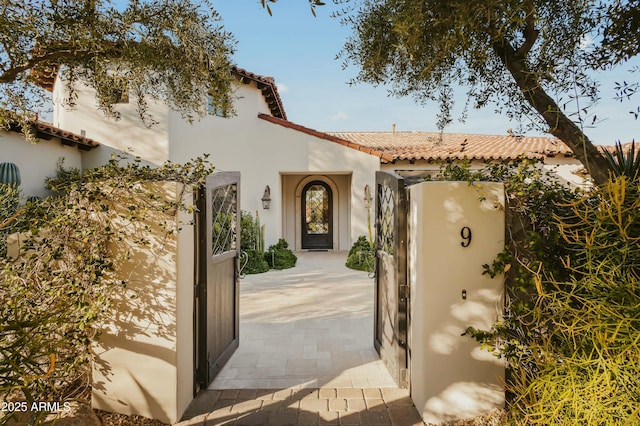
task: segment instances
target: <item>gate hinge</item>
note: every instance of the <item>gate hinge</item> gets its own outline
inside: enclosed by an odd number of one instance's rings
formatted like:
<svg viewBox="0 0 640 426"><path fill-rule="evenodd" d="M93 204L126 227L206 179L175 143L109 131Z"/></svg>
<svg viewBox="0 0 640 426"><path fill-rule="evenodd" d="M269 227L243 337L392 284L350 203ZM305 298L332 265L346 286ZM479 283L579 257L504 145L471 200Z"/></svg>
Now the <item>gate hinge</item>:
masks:
<svg viewBox="0 0 640 426"><path fill-rule="evenodd" d="M410 286L408 285L400 285L399 288L399 292L400 298L403 302L404 301L410 298Z"/></svg>

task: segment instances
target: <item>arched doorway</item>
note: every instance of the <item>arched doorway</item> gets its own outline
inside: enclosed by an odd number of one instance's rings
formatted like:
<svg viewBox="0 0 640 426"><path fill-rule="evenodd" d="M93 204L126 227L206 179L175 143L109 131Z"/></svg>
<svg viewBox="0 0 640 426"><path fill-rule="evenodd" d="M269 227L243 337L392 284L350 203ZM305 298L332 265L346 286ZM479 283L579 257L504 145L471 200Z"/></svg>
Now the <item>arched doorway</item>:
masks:
<svg viewBox="0 0 640 426"><path fill-rule="evenodd" d="M319 180L315 180L306 184L303 189L301 195L301 218L302 222L301 231L301 249L333 249L333 195L330 186L325 182Z"/></svg>

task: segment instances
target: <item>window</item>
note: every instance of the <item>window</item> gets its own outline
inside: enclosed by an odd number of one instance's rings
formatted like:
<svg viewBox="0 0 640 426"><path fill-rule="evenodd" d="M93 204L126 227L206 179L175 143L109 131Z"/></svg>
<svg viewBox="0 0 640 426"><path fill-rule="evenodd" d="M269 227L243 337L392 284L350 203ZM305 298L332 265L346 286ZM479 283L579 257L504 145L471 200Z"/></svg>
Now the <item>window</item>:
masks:
<svg viewBox="0 0 640 426"><path fill-rule="evenodd" d="M215 105L213 96L212 94L208 94L207 101L207 110L208 114L213 115L215 115L219 117L226 117L226 115L222 107L218 105Z"/></svg>

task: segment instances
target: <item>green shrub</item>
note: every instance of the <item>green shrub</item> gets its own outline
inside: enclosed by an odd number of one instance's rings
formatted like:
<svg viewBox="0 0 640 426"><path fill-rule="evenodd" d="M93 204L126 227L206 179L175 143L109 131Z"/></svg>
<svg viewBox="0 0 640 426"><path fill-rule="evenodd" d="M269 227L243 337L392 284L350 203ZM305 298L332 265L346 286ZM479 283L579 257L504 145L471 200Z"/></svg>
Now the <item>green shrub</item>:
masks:
<svg viewBox="0 0 640 426"><path fill-rule="evenodd" d="M0 202L0 228L11 226L13 232L20 232L22 246L18 259L0 258L0 399L19 398L29 402L71 399L85 390L91 378L91 342L98 336L104 321L109 322L114 315L112 302L116 296L120 299L128 297L126 282L119 273L119 267L131 261L129 249L135 250L134 245L145 247L153 256L155 248L149 241L150 227L145 221L150 217L167 217L162 223L153 222L161 232L161 241L177 232L175 215L178 210L190 211L191 207L159 196L150 182L173 180L185 184L185 188L202 185L213 170L205 161L196 160L183 166L170 164L153 169L141 166L139 161L121 166L117 157L104 166L81 173L61 172L57 179L48 180L49 189L61 195L27 203L14 214L11 203Z"/></svg>
<svg viewBox="0 0 640 426"><path fill-rule="evenodd" d="M70 398L83 386L88 385L90 356L89 345L98 332L97 323L109 307L109 295L114 289L109 282L113 270L107 245L111 237L101 222L90 214L81 214L79 205L66 206L66 199L47 199L25 209L24 213L31 225L30 235L25 235L26 250L17 260L3 259L0 274L0 393L4 398L13 397L24 398L30 403L34 401ZM44 219L43 227L36 223ZM15 226L28 224L22 221Z"/></svg>
<svg viewBox="0 0 640 426"><path fill-rule="evenodd" d="M243 211L241 213L241 246L243 250L256 250L262 252L264 251L264 225L260 225L259 217L256 215L255 220L249 212Z"/></svg>
<svg viewBox="0 0 640 426"><path fill-rule="evenodd" d="M260 225L258 216L254 219L250 213L243 211L241 214L241 234L240 241L243 259L241 261L241 274L255 274L269 271L269 264L265 261L264 254L264 225Z"/></svg>
<svg viewBox="0 0 640 426"><path fill-rule="evenodd" d="M371 244L365 236L360 236L350 249L347 257L346 266L351 269L373 272L375 265L375 252Z"/></svg>
<svg viewBox="0 0 640 426"><path fill-rule="evenodd" d="M515 424L600 425L633 424L640 414L640 388L636 385L640 369L640 257L640 182L626 178L616 178L604 186L585 193L571 191L539 172L531 173L519 166L504 174L506 197L508 202L507 221L508 245L491 266L485 264L485 273L492 276L504 273L507 293L504 318L487 331L468 329L468 333L507 362L507 392L512 420ZM494 166L494 172L502 166Z"/></svg>
<svg viewBox="0 0 640 426"><path fill-rule="evenodd" d="M520 365L514 367L509 389L516 395L514 403L515 417L524 424L559 424L610 425L633 424L640 418L640 388L637 383L640 372L640 240L640 181L619 177L569 205L572 213L555 219L562 241L569 251L562 260L569 275L557 275L553 269L544 267L535 274L536 301L527 317L536 318L537 338L520 357Z"/></svg>
<svg viewBox="0 0 640 426"><path fill-rule="evenodd" d="M242 274L255 274L267 272L269 269L269 264L265 260L263 252L256 250L248 249L250 250L244 250L244 253L246 253L246 264L242 261L242 268L241 270Z"/></svg>
<svg viewBox="0 0 640 426"><path fill-rule="evenodd" d="M264 254L264 258L271 268L279 270L291 268L295 266L297 258L293 252L288 247L288 243L283 239L279 239L278 243L269 247L268 251Z"/></svg>
<svg viewBox="0 0 640 426"><path fill-rule="evenodd" d="M19 188L17 186L3 183L0 183L0 258L6 257L7 253L7 237L14 232L14 225L19 206L20 192Z"/></svg>
<svg viewBox="0 0 640 426"><path fill-rule="evenodd" d="M635 141L633 141L628 149L625 149L618 140L615 145L615 149L612 153L608 150L604 150L603 154L615 176L626 176L632 179L637 179L640 175L640 156L636 150Z"/></svg>

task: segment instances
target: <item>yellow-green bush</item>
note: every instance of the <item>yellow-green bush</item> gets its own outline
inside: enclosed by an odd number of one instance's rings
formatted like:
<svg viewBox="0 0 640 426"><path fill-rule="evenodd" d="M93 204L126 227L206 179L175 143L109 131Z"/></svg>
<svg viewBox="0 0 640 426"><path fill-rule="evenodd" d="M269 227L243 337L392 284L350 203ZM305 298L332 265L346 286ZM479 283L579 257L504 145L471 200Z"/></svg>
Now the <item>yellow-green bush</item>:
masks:
<svg viewBox="0 0 640 426"><path fill-rule="evenodd" d="M507 251L488 269L489 273L509 271L511 287L508 292L511 296L503 322L497 324L488 332L469 330L479 341L487 344L508 363L507 387L512 418L515 423L525 425L610 425L637 424L640 414L640 278L640 181L618 176L607 184L559 207L551 222L559 239L545 242L557 255L556 260L532 250L524 257L522 251L514 255ZM536 246L540 239L530 237L526 245ZM523 240L513 246L522 246Z"/></svg>
<svg viewBox="0 0 640 426"><path fill-rule="evenodd" d="M627 177L613 178L607 185L584 192L571 190L526 161L515 164L493 165L474 173L465 165L447 165L436 178L467 181L484 180L504 182L508 209L506 228L507 247L491 265L484 265L486 275L504 274L506 289L504 318L489 330L468 329L467 333L507 362L506 390L511 422L521 425L608 425L637 424L640 417L640 349L640 180Z"/></svg>
<svg viewBox="0 0 640 426"><path fill-rule="evenodd" d="M531 326L540 330L536 344L530 344L520 368L514 367L510 389L514 395L515 417L524 424L558 424L609 425L636 424L640 418L640 273L640 200L639 181L619 177L571 205L571 215L556 218L561 237L569 252L562 261L570 279L557 280L553 270L543 269L534 276L538 297L530 316L536 320Z"/></svg>

